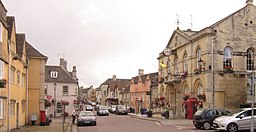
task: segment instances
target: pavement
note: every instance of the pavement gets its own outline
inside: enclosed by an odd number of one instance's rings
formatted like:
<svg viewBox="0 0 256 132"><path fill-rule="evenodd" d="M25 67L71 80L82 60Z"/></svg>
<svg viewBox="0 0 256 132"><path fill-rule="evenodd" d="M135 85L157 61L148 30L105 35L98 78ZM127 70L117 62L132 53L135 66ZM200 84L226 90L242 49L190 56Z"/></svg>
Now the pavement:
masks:
<svg viewBox="0 0 256 132"><path fill-rule="evenodd" d="M63 128L62 118L58 117L60 118L52 118L52 123L48 126L30 125L26 125L17 129L14 129L10 131L13 132L46 132L44 131L51 132L63 132L63 129L64 131L65 132L77 132L77 126L76 124L72 124L72 118L70 117L66 118L64 125L64 129ZM143 120L154 121L159 123L163 125L168 125L189 124L193 124L193 121L189 119L165 119L160 116L153 115L153 117L147 117L147 115L143 115L139 114L130 113L127 115L131 118L134 118Z"/></svg>
<svg viewBox="0 0 256 132"><path fill-rule="evenodd" d="M52 118L51 117L52 121L49 126L32 125L26 125L16 129L12 129L11 132L64 132L62 131L67 132L71 132L72 128L72 119L71 117L67 117L65 120L65 123L63 123L63 118L59 117L55 117L57 118Z"/></svg>

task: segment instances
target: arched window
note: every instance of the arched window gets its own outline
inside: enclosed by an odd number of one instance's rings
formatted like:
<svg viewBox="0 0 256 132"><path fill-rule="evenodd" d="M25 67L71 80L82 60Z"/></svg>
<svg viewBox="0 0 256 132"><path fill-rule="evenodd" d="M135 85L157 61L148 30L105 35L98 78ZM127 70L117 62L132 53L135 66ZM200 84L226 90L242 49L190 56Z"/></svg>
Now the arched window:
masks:
<svg viewBox="0 0 256 132"><path fill-rule="evenodd" d="M186 52L183 57L183 72L187 72L188 70L188 60Z"/></svg>
<svg viewBox="0 0 256 132"><path fill-rule="evenodd" d="M175 67L174 71L175 69L175 73L178 73L178 57L175 57L174 63L175 63L174 69Z"/></svg>
<svg viewBox="0 0 256 132"><path fill-rule="evenodd" d="M250 47L247 51L247 70L254 70L254 50L251 48Z"/></svg>
<svg viewBox="0 0 256 132"><path fill-rule="evenodd" d="M189 89L187 85L186 85L184 89L184 94L187 95L189 94Z"/></svg>
<svg viewBox="0 0 256 132"><path fill-rule="evenodd" d="M197 95L201 94L202 96L203 92L203 88L201 84L198 85Z"/></svg>
<svg viewBox="0 0 256 132"><path fill-rule="evenodd" d="M199 47L196 51L196 59L197 57L196 62L196 68L199 69L200 68L199 61L201 58L201 49Z"/></svg>
<svg viewBox="0 0 256 132"><path fill-rule="evenodd" d="M231 47L225 47L224 50L224 57L223 64L223 68L232 68L232 61L233 51Z"/></svg>

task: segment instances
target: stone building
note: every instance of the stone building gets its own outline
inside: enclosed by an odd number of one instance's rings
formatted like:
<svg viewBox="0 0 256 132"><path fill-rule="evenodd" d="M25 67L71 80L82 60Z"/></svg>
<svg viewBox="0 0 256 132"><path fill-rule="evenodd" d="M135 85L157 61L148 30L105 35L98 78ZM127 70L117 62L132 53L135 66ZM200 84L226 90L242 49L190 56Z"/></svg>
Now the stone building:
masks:
<svg viewBox="0 0 256 132"><path fill-rule="evenodd" d="M164 96L170 102L173 109L174 117L184 117L184 109L183 104L187 97L195 97L201 104L195 104L205 108L223 108L231 110L234 110L247 103L247 79L251 75L249 74L254 68L254 63L256 43L256 8L253 4L253 0L246 0L246 6L210 26L199 31L185 30L180 30L179 27L174 31L164 51L160 53L158 58L159 62L159 92L160 96Z"/></svg>

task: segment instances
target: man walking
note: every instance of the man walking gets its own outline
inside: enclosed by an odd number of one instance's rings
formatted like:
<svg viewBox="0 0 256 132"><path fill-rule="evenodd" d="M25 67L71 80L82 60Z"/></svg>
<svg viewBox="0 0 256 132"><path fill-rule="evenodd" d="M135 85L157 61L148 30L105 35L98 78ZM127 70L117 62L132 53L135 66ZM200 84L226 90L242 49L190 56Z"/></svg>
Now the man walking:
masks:
<svg viewBox="0 0 256 132"><path fill-rule="evenodd" d="M77 114L76 110L73 110L72 115L72 123L74 124L76 116L77 116Z"/></svg>

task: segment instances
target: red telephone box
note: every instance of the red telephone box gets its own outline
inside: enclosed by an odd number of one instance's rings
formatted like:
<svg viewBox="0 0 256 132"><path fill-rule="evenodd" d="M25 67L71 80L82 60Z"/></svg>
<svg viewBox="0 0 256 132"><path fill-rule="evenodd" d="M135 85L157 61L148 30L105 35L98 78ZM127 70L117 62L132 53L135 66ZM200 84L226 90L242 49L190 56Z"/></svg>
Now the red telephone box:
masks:
<svg viewBox="0 0 256 132"><path fill-rule="evenodd" d="M193 116L194 114L197 110L197 98L191 97L193 98L189 98L185 103L186 103L185 111L186 113L185 116L186 114L186 119L193 119Z"/></svg>

